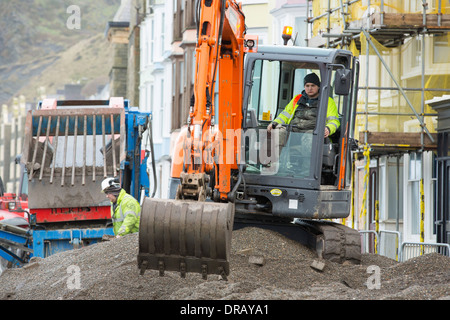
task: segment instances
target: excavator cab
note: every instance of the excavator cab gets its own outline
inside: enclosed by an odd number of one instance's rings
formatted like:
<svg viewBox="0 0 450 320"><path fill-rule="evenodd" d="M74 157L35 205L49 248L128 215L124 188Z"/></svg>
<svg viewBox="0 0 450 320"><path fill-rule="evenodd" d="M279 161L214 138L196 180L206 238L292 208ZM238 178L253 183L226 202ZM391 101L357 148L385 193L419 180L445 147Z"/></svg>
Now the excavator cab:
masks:
<svg viewBox="0 0 450 320"><path fill-rule="evenodd" d="M294 47L268 47L260 46L257 53L249 53L246 57L245 80L243 112L246 117L243 126L242 154L245 159L242 170L245 183L238 189L237 212L270 214L280 217L318 219L347 217L350 211L350 192L349 188L350 168L349 163L351 159L349 145L352 140L355 115L355 97L357 74L357 62L348 51ZM317 114L314 130L303 130L292 123L279 125L269 133L267 128L279 114L283 112L286 105L300 94L304 93L304 77L310 73L316 73L321 81L319 94L318 107L310 109ZM340 126L331 136L324 138L327 108L330 99L334 100L338 110ZM239 198L243 200L240 204Z"/></svg>

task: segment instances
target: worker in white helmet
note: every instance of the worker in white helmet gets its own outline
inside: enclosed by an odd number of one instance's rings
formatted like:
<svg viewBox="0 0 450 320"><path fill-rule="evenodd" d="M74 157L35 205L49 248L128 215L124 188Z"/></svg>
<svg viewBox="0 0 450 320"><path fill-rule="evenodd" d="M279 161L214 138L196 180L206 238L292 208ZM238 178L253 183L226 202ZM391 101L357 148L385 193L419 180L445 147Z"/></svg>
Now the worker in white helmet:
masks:
<svg viewBox="0 0 450 320"><path fill-rule="evenodd" d="M111 202L111 219L112 217L114 236L119 237L128 234L138 232L139 230L140 214L141 208L139 202L132 196L128 194L125 190L121 188L119 183L115 181L115 178L107 178L102 181L101 185L102 191Z"/></svg>

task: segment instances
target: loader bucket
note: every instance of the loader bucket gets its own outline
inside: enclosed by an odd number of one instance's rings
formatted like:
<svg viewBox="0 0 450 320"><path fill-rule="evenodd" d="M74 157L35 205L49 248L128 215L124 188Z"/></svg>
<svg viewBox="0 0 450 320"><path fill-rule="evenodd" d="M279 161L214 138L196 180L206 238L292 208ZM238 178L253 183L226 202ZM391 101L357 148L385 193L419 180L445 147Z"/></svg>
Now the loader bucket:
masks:
<svg viewBox="0 0 450 320"><path fill-rule="evenodd" d="M28 206L32 209L46 209L100 207L111 205L101 192L101 181L108 176L115 176L119 174L120 164L126 159L125 148L125 112L123 108L114 108L93 104L91 105L64 107L60 109L34 110L28 112L26 120L22 161L28 171ZM51 221L41 221L38 214L38 223ZM114 147L108 149L109 143ZM73 217L78 221L81 217ZM66 216L64 221L70 218Z"/></svg>
<svg viewBox="0 0 450 320"><path fill-rule="evenodd" d="M233 226L234 208L233 203L222 203L145 198L142 207L140 223L138 265L143 275L146 269L159 270L162 277L165 271L179 271L184 278L187 272L201 273L206 280L208 274L219 274L225 279L229 272L229 259L231 247L231 238Z"/></svg>

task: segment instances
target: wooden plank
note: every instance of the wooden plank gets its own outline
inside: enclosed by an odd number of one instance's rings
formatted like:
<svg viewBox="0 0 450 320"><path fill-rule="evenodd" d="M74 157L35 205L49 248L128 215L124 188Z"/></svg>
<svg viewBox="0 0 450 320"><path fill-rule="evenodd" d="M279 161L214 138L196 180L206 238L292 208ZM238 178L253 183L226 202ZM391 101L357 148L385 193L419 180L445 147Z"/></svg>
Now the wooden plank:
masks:
<svg viewBox="0 0 450 320"><path fill-rule="evenodd" d="M423 27L423 15L418 13L386 13L384 17L384 22L383 24L389 27L402 27L400 28L409 27ZM431 27L438 27L438 14L426 14L426 26ZM441 26L450 27L450 15L446 14L441 14ZM381 16L378 12L378 16L375 23L381 25Z"/></svg>
<svg viewBox="0 0 450 320"><path fill-rule="evenodd" d="M423 19L423 14L419 13L385 13L384 16L383 24L381 24L381 13L377 12L370 16L370 22L371 28L391 29L402 28L400 29L411 28L424 28ZM450 14L441 14L441 24L442 25L438 26L438 14L426 14L426 25L428 28L433 27L439 28L440 27L450 27ZM352 21L349 25L350 29L354 28L358 29L367 26L367 19L366 17L359 20Z"/></svg>
<svg viewBox="0 0 450 320"><path fill-rule="evenodd" d="M368 144L377 147L391 147L401 149L416 149L421 147L421 133L411 133L401 132L397 133L387 132L368 132L367 139ZM424 134L424 147L427 149L437 149L437 134L432 132L432 136L435 142L431 142L431 141L427 134ZM360 143L364 143L364 133L360 131L359 138Z"/></svg>

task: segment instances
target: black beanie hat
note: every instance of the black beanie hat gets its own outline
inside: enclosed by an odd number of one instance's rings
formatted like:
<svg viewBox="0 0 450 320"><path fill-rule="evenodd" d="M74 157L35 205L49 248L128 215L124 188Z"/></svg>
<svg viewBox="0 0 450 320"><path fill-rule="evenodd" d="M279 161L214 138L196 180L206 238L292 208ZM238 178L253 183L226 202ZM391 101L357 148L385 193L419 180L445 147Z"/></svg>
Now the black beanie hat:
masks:
<svg viewBox="0 0 450 320"><path fill-rule="evenodd" d="M320 87L320 80L318 76L314 73L309 73L311 74L306 75L304 79L304 85L306 85L306 83L312 83Z"/></svg>

